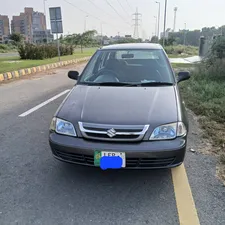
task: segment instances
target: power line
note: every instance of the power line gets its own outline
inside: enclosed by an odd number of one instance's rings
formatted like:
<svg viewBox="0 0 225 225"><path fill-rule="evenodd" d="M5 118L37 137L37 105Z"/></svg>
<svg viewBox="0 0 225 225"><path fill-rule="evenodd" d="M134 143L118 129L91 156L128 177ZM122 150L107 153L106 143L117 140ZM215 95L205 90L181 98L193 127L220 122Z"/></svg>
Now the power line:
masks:
<svg viewBox="0 0 225 225"><path fill-rule="evenodd" d="M101 8L91 0L86 0L89 2L97 8L106 14L110 15L110 16L114 17L114 16L110 14Z"/></svg>
<svg viewBox="0 0 225 225"><path fill-rule="evenodd" d="M91 14L77 6L73 4L73 3L66 0L62 0L65 2L69 4L75 8L79 10L87 15L96 19L96 20L100 20L99 21L104 23L110 25L115 28L115 25L110 24L112 23L107 23L107 22L92 14ZM88 1L93 3L95 6L99 8L95 3L89 0ZM123 20L124 22L124 19Z"/></svg>
<svg viewBox="0 0 225 225"><path fill-rule="evenodd" d="M125 9L122 4L119 0L117 0L117 1L125 13L129 16L131 16L129 14Z"/></svg>
<svg viewBox="0 0 225 225"><path fill-rule="evenodd" d="M126 0L127 4L130 8L133 13L133 10L128 0Z"/></svg>
<svg viewBox="0 0 225 225"><path fill-rule="evenodd" d="M72 3L66 0L62 0L65 2L69 4L77 9L90 16L100 21L102 21L102 20L95 16L82 9L78 7Z"/></svg>
<svg viewBox="0 0 225 225"><path fill-rule="evenodd" d="M109 4L111 3L107 0L105 0L106 2L114 11L124 22L130 25L128 22L124 21L124 19L112 5L113 4Z"/></svg>
<svg viewBox="0 0 225 225"><path fill-rule="evenodd" d="M112 17L115 17L113 15L107 12L96 4L91 0L86 0L89 2L97 8L106 14ZM120 5L125 12L125 14L126 12L128 16L130 16L119 1L120 0L117 0ZM122 18L123 22L128 23L126 22L125 22L123 16ZM129 25L131 25L130 23Z"/></svg>

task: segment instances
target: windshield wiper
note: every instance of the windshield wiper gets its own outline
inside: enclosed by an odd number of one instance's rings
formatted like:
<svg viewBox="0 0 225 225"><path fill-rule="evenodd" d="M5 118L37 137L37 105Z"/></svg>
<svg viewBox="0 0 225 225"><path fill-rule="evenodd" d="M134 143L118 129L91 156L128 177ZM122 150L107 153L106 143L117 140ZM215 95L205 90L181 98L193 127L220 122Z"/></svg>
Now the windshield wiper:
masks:
<svg viewBox="0 0 225 225"><path fill-rule="evenodd" d="M104 82L98 83L92 82L90 83L85 83L86 85L95 86L133 86L133 85L133 84L128 83L116 82ZM136 86L138 85L134 85L135 87Z"/></svg>
<svg viewBox="0 0 225 225"><path fill-rule="evenodd" d="M92 82L88 82L86 83L87 82L83 83L84 85L95 86L112 86L129 87L134 87L151 86L172 86L173 84L174 83L166 82L151 82L135 83L131 83L115 82L102 82L98 83Z"/></svg>
<svg viewBox="0 0 225 225"><path fill-rule="evenodd" d="M145 83L141 83L135 84L138 86L170 86L174 85L174 83L166 82L143 82Z"/></svg>

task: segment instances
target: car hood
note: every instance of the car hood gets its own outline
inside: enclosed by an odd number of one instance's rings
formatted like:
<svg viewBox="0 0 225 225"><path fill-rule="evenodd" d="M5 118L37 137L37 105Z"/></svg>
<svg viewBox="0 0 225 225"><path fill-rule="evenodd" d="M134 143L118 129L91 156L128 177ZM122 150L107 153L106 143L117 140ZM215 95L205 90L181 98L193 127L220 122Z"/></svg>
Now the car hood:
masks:
<svg viewBox="0 0 225 225"><path fill-rule="evenodd" d="M67 97L58 111L56 116L63 119L71 122L75 124L79 121L83 122L104 124L121 125L144 125L153 123L156 125L169 123L177 121L177 106L175 90L173 86L153 87L104 87L90 86L76 85Z"/></svg>

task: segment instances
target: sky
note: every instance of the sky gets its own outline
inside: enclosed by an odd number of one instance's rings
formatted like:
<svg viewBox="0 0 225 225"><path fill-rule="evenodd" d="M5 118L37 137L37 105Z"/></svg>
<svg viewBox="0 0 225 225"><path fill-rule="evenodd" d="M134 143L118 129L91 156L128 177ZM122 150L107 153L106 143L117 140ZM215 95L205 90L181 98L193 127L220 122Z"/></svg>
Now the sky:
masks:
<svg viewBox="0 0 225 225"><path fill-rule="evenodd" d="M155 34L156 17L158 16L158 4L155 3L155 0L47 0L46 2L47 20L48 28L50 28L49 15L48 7L56 7L60 6L62 10L64 34L80 33L85 30L85 20L86 22L86 30L95 29L101 34L101 25L102 27L102 33L109 36L118 34L123 35L134 35L134 23L132 13L133 15L138 7L138 12L142 14L140 18L139 36L143 38L148 38ZM176 30L184 29L185 23L188 30L200 29L203 27L220 26L225 24L225 0L168 0L167 11L167 19L166 28L173 28L174 12L174 7L178 7L177 15ZM43 0L0 0L0 15L8 15L11 21L12 15L17 15L24 10L24 7L33 7L35 11L44 12L44 5ZM165 0L157 0L161 2L160 27L160 31L163 31L164 9ZM111 8L109 4L111 4L113 8Z"/></svg>

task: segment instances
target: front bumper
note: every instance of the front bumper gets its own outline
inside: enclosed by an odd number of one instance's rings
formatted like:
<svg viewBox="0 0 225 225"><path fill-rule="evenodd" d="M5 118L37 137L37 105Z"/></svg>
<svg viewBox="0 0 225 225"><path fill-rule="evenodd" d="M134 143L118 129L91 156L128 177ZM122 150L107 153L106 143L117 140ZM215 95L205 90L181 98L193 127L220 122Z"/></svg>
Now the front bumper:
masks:
<svg viewBox="0 0 225 225"><path fill-rule="evenodd" d="M126 169L150 169L169 168L179 166L184 160L185 155L186 151L186 146L187 142L186 137L176 138L178 139L167 141L145 141L134 143L123 143L91 141L81 138L77 138L66 136L61 135L54 133L50 133L49 140L53 155L57 159L65 162L72 163L89 166L94 166L94 151L97 150L101 151L126 152Z"/></svg>

